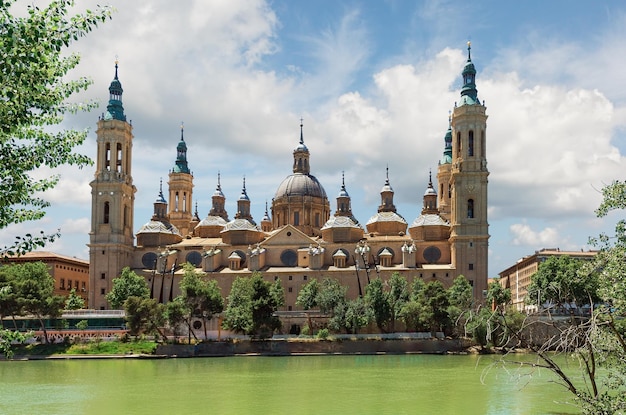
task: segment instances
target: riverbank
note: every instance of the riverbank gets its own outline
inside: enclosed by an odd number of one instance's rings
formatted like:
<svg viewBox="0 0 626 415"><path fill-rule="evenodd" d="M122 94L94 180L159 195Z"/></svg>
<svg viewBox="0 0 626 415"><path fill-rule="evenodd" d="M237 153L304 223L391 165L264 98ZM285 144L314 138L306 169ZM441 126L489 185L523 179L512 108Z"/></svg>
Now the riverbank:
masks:
<svg viewBox="0 0 626 415"><path fill-rule="evenodd" d="M19 349L15 351L14 360L71 359L81 359L142 358L146 359L165 358L214 357L241 356L292 356L315 355L367 355L390 354L459 354L472 352L474 344L470 339L426 338L405 337L401 338L382 338L378 336L366 337L345 337L324 339L295 337L260 340L248 339L231 339L223 341L211 341L194 344L158 344L153 353L135 352L131 350L122 354L89 354L53 353L45 355L39 354L20 354Z"/></svg>

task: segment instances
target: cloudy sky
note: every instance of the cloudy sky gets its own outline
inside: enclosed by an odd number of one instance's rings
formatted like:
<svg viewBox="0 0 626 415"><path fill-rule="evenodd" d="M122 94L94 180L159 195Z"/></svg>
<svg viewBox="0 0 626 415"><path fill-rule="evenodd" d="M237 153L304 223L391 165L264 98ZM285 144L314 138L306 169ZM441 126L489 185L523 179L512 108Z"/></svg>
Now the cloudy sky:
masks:
<svg viewBox="0 0 626 415"><path fill-rule="evenodd" d="M194 178L194 198L201 218L207 215L219 172L231 217L245 177L255 219L260 220L281 181L292 172L292 152L298 142L301 117L304 124L304 140L311 153L311 172L323 183L334 210L343 171L356 218L364 224L377 210L387 165L398 211L410 224L419 215L430 169L435 172L443 151L449 112L459 97L467 40L472 41L472 58L476 66L479 98L485 101L488 115L487 152L489 172L490 278L520 258L542 248L589 249L587 238L612 229L619 212L599 221L593 213L602 198L598 190L626 172L626 4L620 1L447 1L230 0L140 1L110 0L116 10L112 19L71 47L82 55L81 65L71 76L89 76L95 83L80 99L100 99L100 109L66 119L63 126L91 130L81 152L95 157L95 128L98 116L105 110L117 55L125 111L134 128L133 176L137 191L134 229L149 221L161 178L173 167L182 121ZM62 238L47 249L72 256L88 259L92 167L82 171L64 168L59 186L44 196L52 203L45 220L0 231L0 243L10 243L19 232L61 229ZM102 1L80 0L80 8L93 7ZM44 1L18 1L17 7L32 3L42 5Z"/></svg>

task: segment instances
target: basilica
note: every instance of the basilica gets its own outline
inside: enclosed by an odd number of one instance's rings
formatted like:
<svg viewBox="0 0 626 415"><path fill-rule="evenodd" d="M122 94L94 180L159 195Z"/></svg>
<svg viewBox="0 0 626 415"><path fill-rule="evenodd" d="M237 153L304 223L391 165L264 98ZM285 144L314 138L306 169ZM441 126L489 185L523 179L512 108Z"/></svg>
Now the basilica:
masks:
<svg viewBox="0 0 626 415"><path fill-rule="evenodd" d="M435 184L432 177L425 187L421 214L410 223L398 212L394 204L394 193L388 173L380 192L380 204L366 224L359 223L352 214L351 199L344 182L337 197L330 201L323 186L313 174L315 151L309 152L300 124L300 137L293 150L292 171L277 187L271 203L260 220L252 218L245 180L234 212L227 213L219 175L208 214L200 216L193 204L194 178L187 161L187 146L182 129L173 164L162 168L169 171L166 190L162 182L151 218L137 218L142 224L135 233L134 203L136 190L132 176L133 133L122 106L122 90L116 62L107 110L98 120L96 172L92 181L92 205L90 243L89 305L95 309L109 309L105 296L125 266L146 278L153 297L161 302L170 301L178 295L183 263L188 263L219 283L224 297L228 295L233 280L259 271L267 281L280 280L285 291L284 313L297 312L296 298L301 288L313 279L334 278L347 287L350 299L363 295L368 282L376 277L386 280L395 272L405 276L409 282L419 278L426 282L437 280L448 288L456 276L464 275L473 287L475 300L481 301L487 288L488 254L487 188L489 175L486 158L486 108L478 98L475 80L476 72L469 43L467 60L462 70L463 87L449 119L449 128L443 135L443 153L438 164Z"/></svg>

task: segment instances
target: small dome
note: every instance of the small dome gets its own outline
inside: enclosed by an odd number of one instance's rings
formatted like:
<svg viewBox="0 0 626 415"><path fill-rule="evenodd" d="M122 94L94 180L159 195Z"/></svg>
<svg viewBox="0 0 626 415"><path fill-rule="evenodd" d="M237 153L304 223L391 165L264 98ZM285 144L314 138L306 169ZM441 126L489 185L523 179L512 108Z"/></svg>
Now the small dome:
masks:
<svg viewBox="0 0 626 415"><path fill-rule="evenodd" d="M156 233L175 234L180 236L180 232L175 226L169 223L163 223L165 222L151 220L151 221L142 226L137 233L138 234Z"/></svg>
<svg viewBox="0 0 626 415"><path fill-rule="evenodd" d="M425 226L449 226L449 223L440 216L436 214L423 214L418 217L412 224L410 228Z"/></svg>
<svg viewBox="0 0 626 415"><path fill-rule="evenodd" d="M324 225L321 229L322 230L333 228L356 228L361 229L361 226L356 223L352 218L345 216L332 216Z"/></svg>
<svg viewBox="0 0 626 415"><path fill-rule="evenodd" d="M432 186L429 186L426 190L423 196L434 195L436 196L436 192Z"/></svg>
<svg viewBox="0 0 626 415"><path fill-rule="evenodd" d="M208 226L224 226L228 223L221 217L219 216L208 216L200 222L196 227L197 228Z"/></svg>
<svg viewBox="0 0 626 415"><path fill-rule="evenodd" d="M379 222L397 222L405 224L407 223L405 219L397 213L389 211L382 211L384 212L379 212L371 217L368 221L366 225L368 225Z"/></svg>
<svg viewBox="0 0 626 415"><path fill-rule="evenodd" d="M309 196L325 198L327 197L325 190L315 176L299 173L295 173L285 178L276 191L275 198L280 198L288 196Z"/></svg>
<svg viewBox="0 0 626 415"><path fill-rule="evenodd" d="M221 231L222 233L230 231L253 230L258 231L258 227L247 219L234 219L226 224L223 230Z"/></svg>

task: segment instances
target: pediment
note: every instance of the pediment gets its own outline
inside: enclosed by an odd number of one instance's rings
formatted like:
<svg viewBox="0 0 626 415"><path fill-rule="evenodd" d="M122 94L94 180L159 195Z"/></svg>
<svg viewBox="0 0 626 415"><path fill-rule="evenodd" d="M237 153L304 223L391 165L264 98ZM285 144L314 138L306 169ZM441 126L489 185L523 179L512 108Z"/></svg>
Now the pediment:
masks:
<svg viewBox="0 0 626 415"><path fill-rule="evenodd" d="M292 225L288 224L275 232L263 241L261 245L265 247L276 246L284 246L288 245L295 246L301 246L301 247L318 244L318 239L310 237L299 230Z"/></svg>

